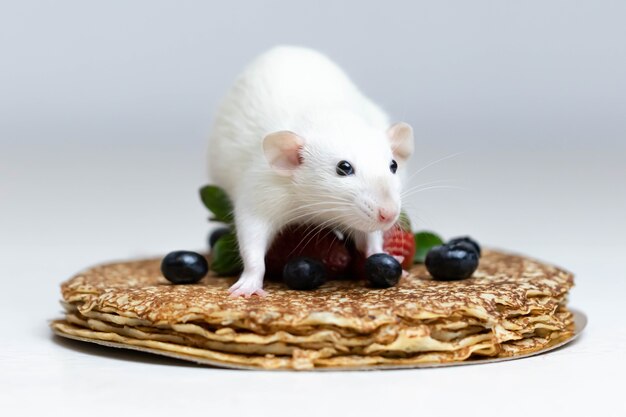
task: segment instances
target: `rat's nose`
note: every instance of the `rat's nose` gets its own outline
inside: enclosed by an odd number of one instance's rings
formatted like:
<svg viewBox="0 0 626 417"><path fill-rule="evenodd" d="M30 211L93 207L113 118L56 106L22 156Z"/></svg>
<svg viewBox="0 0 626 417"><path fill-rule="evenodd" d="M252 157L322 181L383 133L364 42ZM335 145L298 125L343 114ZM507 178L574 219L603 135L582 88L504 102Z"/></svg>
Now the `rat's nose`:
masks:
<svg viewBox="0 0 626 417"><path fill-rule="evenodd" d="M386 208L379 208L378 211L378 220L383 223L387 223L393 221L395 218L397 214L394 210Z"/></svg>

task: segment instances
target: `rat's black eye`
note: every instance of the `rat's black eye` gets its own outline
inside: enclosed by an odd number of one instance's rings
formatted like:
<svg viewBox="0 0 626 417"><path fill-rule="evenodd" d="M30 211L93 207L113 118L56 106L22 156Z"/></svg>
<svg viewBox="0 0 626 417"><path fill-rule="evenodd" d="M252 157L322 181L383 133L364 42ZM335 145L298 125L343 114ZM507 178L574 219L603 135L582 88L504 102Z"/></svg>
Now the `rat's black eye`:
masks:
<svg viewBox="0 0 626 417"><path fill-rule="evenodd" d="M342 160L337 164L336 171L339 176L345 176L354 175L354 169L350 163L348 161Z"/></svg>
<svg viewBox="0 0 626 417"><path fill-rule="evenodd" d="M393 174L395 174L397 170L398 166L396 161L394 160L392 160L390 165L390 169Z"/></svg>

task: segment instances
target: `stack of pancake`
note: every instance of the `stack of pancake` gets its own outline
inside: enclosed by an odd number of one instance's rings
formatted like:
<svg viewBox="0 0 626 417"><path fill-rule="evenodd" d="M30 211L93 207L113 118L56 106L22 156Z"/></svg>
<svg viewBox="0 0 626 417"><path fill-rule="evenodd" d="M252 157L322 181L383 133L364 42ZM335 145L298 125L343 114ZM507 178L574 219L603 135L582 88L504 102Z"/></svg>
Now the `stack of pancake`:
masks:
<svg viewBox="0 0 626 417"><path fill-rule="evenodd" d="M315 291L294 291L277 282L266 282L267 297L229 298L227 290L235 278L207 277L195 285L173 285L161 276L159 259L107 264L88 269L63 284L62 289L65 319L52 322L53 331L62 336L116 346L148 351L224 367L274 369L302 369L410 367L478 359L516 356L538 351L572 337L573 331L573 316L565 307L567 294L573 283L573 276L562 269L523 257L494 251L485 251L473 277L464 281L442 282L433 280L422 265L417 265L394 287L386 289L371 289L362 281L331 281Z"/></svg>

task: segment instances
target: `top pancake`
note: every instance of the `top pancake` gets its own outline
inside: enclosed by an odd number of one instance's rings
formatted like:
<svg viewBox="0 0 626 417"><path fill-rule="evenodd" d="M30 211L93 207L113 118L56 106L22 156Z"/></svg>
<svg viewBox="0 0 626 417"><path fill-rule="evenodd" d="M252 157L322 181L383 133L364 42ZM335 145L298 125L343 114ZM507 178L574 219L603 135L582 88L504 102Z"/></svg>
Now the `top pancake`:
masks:
<svg viewBox="0 0 626 417"><path fill-rule="evenodd" d="M371 289L363 281L331 281L314 291L296 291L287 289L282 283L266 282L265 287L269 294L265 297L230 298L227 289L235 279L207 277L196 285L172 285L160 273L160 259L113 263L94 267L77 275L62 285L63 300L76 306L80 312L96 311L113 313L142 320L153 325L192 322L203 323L216 327L230 327L251 330L265 335L281 329L301 333L320 327L332 327L348 332L369 333L383 325L436 319L477 320L492 327L496 334L512 331L511 320L520 315L551 315L564 300L573 283L572 275L562 269L520 256L494 251L485 251L472 278L463 281L445 282L434 281L422 265L417 265L394 287L386 289Z"/></svg>

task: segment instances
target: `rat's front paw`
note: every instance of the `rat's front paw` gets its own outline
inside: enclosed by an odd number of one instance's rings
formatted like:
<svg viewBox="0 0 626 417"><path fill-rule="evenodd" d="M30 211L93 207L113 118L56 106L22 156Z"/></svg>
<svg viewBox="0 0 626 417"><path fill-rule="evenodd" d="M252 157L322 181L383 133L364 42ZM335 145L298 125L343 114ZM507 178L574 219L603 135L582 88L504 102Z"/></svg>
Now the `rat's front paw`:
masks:
<svg viewBox="0 0 626 417"><path fill-rule="evenodd" d="M392 255L401 265L404 262L405 256L399 255ZM385 253L387 253L386 251Z"/></svg>
<svg viewBox="0 0 626 417"><path fill-rule="evenodd" d="M229 292L231 297L236 297L243 296L247 298L255 294L261 296L267 295L266 291L263 290L262 287L263 282L254 277L251 277L244 274L239 279L234 285L230 287Z"/></svg>

